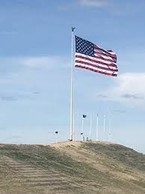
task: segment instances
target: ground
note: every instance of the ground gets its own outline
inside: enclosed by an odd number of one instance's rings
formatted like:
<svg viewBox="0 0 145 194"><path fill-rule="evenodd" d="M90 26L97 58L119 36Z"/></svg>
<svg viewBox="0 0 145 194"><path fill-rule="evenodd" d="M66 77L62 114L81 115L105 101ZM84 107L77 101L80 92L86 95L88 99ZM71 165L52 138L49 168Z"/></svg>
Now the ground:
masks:
<svg viewBox="0 0 145 194"><path fill-rule="evenodd" d="M0 144L0 194L40 194L88 194L145 194L145 155L142 154L121 145L104 142L62 142L48 145L16 145Z"/></svg>

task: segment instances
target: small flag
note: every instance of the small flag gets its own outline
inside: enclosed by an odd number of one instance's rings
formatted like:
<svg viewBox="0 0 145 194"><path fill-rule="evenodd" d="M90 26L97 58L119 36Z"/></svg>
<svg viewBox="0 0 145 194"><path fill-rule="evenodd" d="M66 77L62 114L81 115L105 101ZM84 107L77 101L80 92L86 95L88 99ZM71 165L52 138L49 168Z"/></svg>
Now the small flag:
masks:
<svg viewBox="0 0 145 194"><path fill-rule="evenodd" d="M81 38L77 36L75 36L75 67L78 67L86 69L99 73L111 76L117 76L118 71L117 64L117 57L115 53L113 51L109 50L105 50L92 43L87 40Z"/></svg>
<svg viewBox="0 0 145 194"><path fill-rule="evenodd" d="M83 118L86 118L86 115L83 115Z"/></svg>

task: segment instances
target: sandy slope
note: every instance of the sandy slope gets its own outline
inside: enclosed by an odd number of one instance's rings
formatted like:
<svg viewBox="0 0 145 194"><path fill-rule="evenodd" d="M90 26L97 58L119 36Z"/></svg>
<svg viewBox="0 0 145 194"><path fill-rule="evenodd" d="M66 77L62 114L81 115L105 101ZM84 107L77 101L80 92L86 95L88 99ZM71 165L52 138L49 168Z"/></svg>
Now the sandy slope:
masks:
<svg viewBox="0 0 145 194"><path fill-rule="evenodd" d="M0 145L0 194L29 194L33 193L38 194L78 194L80 193L95 194L145 194L145 155L139 153L129 148L119 145L106 142L60 142L62 143L52 144L47 146L39 145Z"/></svg>

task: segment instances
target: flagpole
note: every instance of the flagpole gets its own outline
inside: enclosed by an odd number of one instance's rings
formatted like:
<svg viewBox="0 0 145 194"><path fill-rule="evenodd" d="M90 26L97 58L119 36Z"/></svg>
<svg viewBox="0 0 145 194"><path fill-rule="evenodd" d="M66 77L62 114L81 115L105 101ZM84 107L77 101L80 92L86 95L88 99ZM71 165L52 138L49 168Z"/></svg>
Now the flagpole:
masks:
<svg viewBox="0 0 145 194"><path fill-rule="evenodd" d="M73 97L74 99L73 89L74 85L73 87L74 83L73 84L74 80L73 82L74 66L74 32L75 28L73 27L72 28L71 46L71 78L70 83L71 81L70 86L70 141L74 141L74 109L73 105L74 107L73 102L74 104L73 100L74 101Z"/></svg>
<svg viewBox="0 0 145 194"><path fill-rule="evenodd" d="M89 137L91 141L92 131L92 113L90 116L90 123L89 136Z"/></svg>
<svg viewBox="0 0 145 194"><path fill-rule="evenodd" d="M104 142L106 139L106 115L104 115L103 124L104 137Z"/></svg>
<svg viewBox="0 0 145 194"><path fill-rule="evenodd" d="M86 115L82 115L82 120L81 127L81 131L82 141L85 141L84 130L84 120L86 117Z"/></svg>
<svg viewBox="0 0 145 194"><path fill-rule="evenodd" d="M109 132L108 141L111 141L111 113L109 116L109 128L108 126L109 130L108 128Z"/></svg>
<svg viewBox="0 0 145 194"><path fill-rule="evenodd" d="M84 138L84 118L82 117L81 130L82 142Z"/></svg>
<svg viewBox="0 0 145 194"><path fill-rule="evenodd" d="M99 118L97 113L97 118L96 131L96 142L98 140L99 142L99 127L98 126L99 122Z"/></svg>

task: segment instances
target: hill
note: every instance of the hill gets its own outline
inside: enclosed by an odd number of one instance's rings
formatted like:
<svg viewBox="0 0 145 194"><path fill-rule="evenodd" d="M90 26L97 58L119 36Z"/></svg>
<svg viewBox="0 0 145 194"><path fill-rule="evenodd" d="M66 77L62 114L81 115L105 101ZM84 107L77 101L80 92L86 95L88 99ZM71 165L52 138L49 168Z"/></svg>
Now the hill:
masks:
<svg viewBox="0 0 145 194"><path fill-rule="evenodd" d="M0 144L0 194L73 194L141 194L145 194L145 155L137 152L132 149L117 144L98 142L63 142L46 146L40 145L12 145Z"/></svg>

